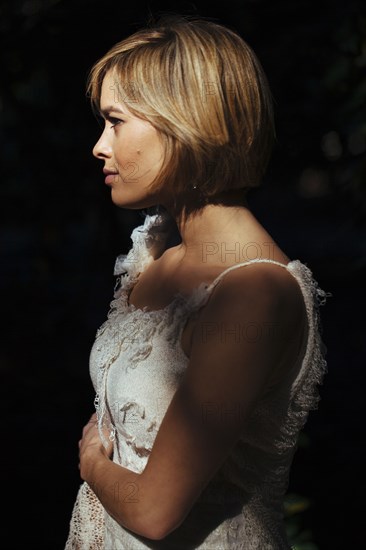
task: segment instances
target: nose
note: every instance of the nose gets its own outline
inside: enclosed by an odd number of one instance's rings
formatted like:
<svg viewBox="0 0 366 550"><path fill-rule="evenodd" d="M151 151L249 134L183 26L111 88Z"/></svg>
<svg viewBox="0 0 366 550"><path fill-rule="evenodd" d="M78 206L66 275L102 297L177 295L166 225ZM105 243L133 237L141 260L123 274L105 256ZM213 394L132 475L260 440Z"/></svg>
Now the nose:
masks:
<svg viewBox="0 0 366 550"><path fill-rule="evenodd" d="M107 140L105 134L105 132L103 132L100 138L97 142L93 148L92 152L95 157L99 159L103 160L112 156L112 149L110 144Z"/></svg>

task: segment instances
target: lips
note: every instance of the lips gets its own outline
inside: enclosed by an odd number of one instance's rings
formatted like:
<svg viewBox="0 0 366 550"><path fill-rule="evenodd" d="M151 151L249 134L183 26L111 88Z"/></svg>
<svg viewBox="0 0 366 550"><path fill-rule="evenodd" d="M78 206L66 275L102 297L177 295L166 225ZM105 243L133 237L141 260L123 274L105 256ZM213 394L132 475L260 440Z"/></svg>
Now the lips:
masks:
<svg viewBox="0 0 366 550"><path fill-rule="evenodd" d="M106 176L105 181L106 184L111 184L116 182L118 176L118 172L114 170L110 170L106 168L103 168L103 172Z"/></svg>
<svg viewBox="0 0 366 550"><path fill-rule="evenodd" d="M103 172L106 176L110 175L114 175L118 174L118 172L114 170L106 169L108 168L103 168Z"/></svg>

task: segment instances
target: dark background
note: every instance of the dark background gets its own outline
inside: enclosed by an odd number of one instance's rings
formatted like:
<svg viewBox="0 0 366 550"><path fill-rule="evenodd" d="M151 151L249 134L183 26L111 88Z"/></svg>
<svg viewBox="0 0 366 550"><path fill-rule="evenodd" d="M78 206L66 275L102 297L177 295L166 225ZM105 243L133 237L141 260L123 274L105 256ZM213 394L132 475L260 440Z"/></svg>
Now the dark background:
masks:
<svg viewBox="0 0 366 550"><path fill-rule="evenodd" d="M2 157L0 238L1 334L0 359L2 390L2 443L3 503L7 510L1 545L5 549L63 550L74 499L79 485L77 444L82 426L93 411L93 393L88 373L89 352L98 326L105 320L114 285L113 268L116 255L128 251L130 230L143 220L138 212L117 209L112 203L98 163L90 154L100 130L85 96L85 82L90 66L116 42L144 25L150 14L169 11L205 16L238 30L257 53L268 76L276 107L277 142L263 187L248 197L253 211L291 258L298 258L308 265L322 288L333 295L322 310L323 338L328 348L328 374L322 388L319 409L311 414L293 465L289 493L296 500L288 519L289 532L300 550L357 548L364 542L362 529L364 514L361 465L366 458L360 454L364 423L365 314L364 287L366 264L366 196L365 173L366 129L366 9L363 1L260 0L182 3L63 0L24 1L2 2L0 6L1 50L1 149Z"/></svg>

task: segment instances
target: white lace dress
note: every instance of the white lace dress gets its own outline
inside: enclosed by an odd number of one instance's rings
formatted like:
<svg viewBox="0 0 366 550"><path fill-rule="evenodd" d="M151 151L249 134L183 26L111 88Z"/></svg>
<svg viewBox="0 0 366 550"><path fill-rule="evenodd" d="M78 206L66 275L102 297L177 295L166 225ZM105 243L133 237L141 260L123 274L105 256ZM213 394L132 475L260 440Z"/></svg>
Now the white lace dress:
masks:
<svg viewBox="0 0 366 550"><path fill-rule="evenodd" d="M308 317L308 339L305 352L288 375L262 398L248 420L244 433L222 466L198 499L182 525L161 541L154 541L137 535L121 526L107 514L88 485L82 483L75 503L65 550L134 550L145 548L175 550L203 549L208 550L277 550L289 548L283 522L283 498L287 489L289 472L299 434L305 423L310 410L316 408L319 398L318 388L326 371L325 350L319 332L319 306L326 300L326 293L319 288L308 267L295 259L282 267L295 277L302 290ZM128 296L139 275L153 259L151 251L162 221L161 215L146 216L144 224L136 228L131 235L133 245L128 255L117 257L115 275L120 275L106 323L99 328L90 356L90 373L96 392L95 403L99 421L100 433L107 427L114 444L113 461L137 473L144 470L164 415L188 364L188 360L181 347L180 341L183 328L189 316L204 305L215 285L231 268L225 271L210 285L202 283L188 298L178 294L168 306L161 310L145 311L128 304ZM133 486L126 488L126 498L133 502L137 495Z"/></svg>

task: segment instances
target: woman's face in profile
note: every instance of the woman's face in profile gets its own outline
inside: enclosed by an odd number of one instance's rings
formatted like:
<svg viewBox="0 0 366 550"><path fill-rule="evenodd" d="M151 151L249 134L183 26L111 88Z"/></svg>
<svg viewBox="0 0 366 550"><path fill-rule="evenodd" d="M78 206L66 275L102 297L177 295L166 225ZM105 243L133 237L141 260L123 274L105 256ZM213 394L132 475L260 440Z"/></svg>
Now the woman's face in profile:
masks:
<svg viewBox="0 0 366 550"><path fill-rule="evenodd" d="M145 208L159 203L158 197L149 190L149 185L159 173L163 162L163 144L159 133L148 121L138 118L129 111L126 103L122 100L126 95L120 82L114 77L112 73L108 71L102 83L100 103L100 110L105 122L103 133L93 149L94 156L104 161L103 169L106 174L106 184L110 186L112 201L118 206L128 208Z"/></svg>

